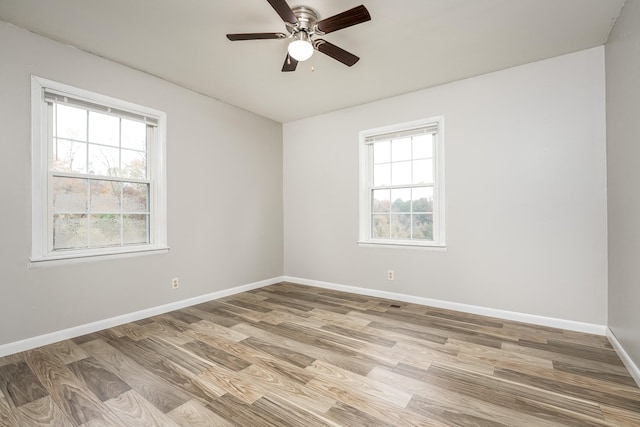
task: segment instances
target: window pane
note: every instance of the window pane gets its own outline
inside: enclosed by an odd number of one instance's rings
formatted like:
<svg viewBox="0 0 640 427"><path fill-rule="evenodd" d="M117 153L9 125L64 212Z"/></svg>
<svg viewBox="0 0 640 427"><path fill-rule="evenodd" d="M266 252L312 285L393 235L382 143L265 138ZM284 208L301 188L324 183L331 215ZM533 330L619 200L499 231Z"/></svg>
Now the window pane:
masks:
<svg viewBox="0 0 640 427"><path fill-rule="evenodd" d="M144 244L149 242L148 239L149 219L148 215L143 214L141 215L124 215L123 222L123 244Z"/></svg>
<svg viewBox="0 0 640 427"><path fill-rule="evenodd" d="M121 150L122 168L121 174L125 177L144 179L147 177L146 166L146 153L144 152L123 149Z"/></svg>
<svg viewBox="0 0 640 427"><path fill-rule="evenodd" d="M91 144L89 144L89 174L92 174L106 176L119 176L119 149Z"/></svg>
<svg viewBox="0 0 640 427"><path fill-rule="evenodd" d="M57 177L53 177L52 187L53 207L54 212L61 213L83 213L87 211L88 201L88 179Z"/></svg>
<svg viewBox="0 0 640 427"><path fill-rule="evenodd" d="M120 135L119 123L120 119L117 117L91 111L89 113L89 142L114 146L119 147L119 133Z"/></svg>
<svg viewBox="0 0 640 427"><path fill-rule="evenodd" d="M389 215L384 215L376 214L378 215L373 215L372 220L372 238L389 238L390 234L389 225Z"/></svg>
<svg viewBox="0 0 640 427"><path fill-rule="evenodd" d="M414 213L433 213L433 187L422 187L420 188L414 188L412 191L412 202L413 204L412 209Z"/></svg>
<svg viewBox="0 0 640 427"><path fill-rule="evenodd" d="M411 239L411 214L391 214L390 229L390 237L398 239Z"/></svg>
<svg viewBox="0 0 640 427"><path fill-rule="evenodd" d="M411 184L411 161L406 161L404 162L392 163L392 185L400 185Z"/></svg>
<svg viewBox="0 0 640 427"><path fill-rule="evenodd" d="M418 214L413 216L413 239L433 240L433 214Z"/></svg>
<svg viewBox="0 0 640 427"><path fill-rule="evenodd" d="M53 218L53 250L64 249L86 248L88 246L87 237L87 215L55 214Z"/></svg>
<svg viewBox="0 0 640 427"><path fill-rule="evenodd" d="M54 135L60 138L65 138L86 141L87 139L87 111L85 110L60 104L56 104L56 115Z"/></svg>
<svg viewBox="0 0 640 427"><path fill-rule="evenodd" d="M374 165L374 186L382 186L391 184L391 169L389 164L384 164L380 165Z"/></svg>
<svg viewBox="0 0 640 427"><path fill-rule="evenodd" d="M390 208L390 196L391 190L373 190L372 197L372 208L375 213L389 212Z"/></svg>
<svg viewBox="0 0 640 427"><path fill-rule="evenodd" d="M428 158L433 157L433 134L423 135L414 137L412 142L413 146L413 159Z"/></svg>
<svg viewBox="0 0 640 427"><path fill-rule="evenodd" d="M411 159L411 138L403 138L403 139L392 140L392 161L395 162L409 160Z"/></svg>
<svg viewBox="0 0 640 427"><path fill-rule="evenodd" d="M91 247L97 247L112 246L121 244L121 214L106 214L104 215L91 215Z"/></svg>
<svg viewBox="0 0 640 427"><path fill-rule="evenodd" d="M122 185L120 182L97 180L92 180L90 184L91 192L90 190L91 197L90 202L91 212L100 213L119 213L120 211L121 189Z"/></svg>
<svg viewBox="0 0 640 427"><path fill-rule="evenodd" d="M122 147L142 151L146 151L146 145L147 127L144 123L125 119L121 119L121 123L122 129L121 128L122 136Z"/></svg>
<svg viewBox="0 0 640 427"><path fill-rule="evenodd" d="M58 139L54 139L53 162L52 166L55 171L86 173L86 163L87 147L86 143Z"/></svg>
<svg viewBox="0 0 640 427"><path fill-rule="evenodd" d="M374 162L375 164L382 163L386 163L390 162L391 150L391 141L384 141L382 142L378 142L373 144L373 148Z"/></svg>
<svg viewBox="0 0 640 427"><path fill-rule="evenodd" d="M148 204L149 184L127 183L123 183L123 212L148 212Z"/></svg>
<svg viewBox="0 0 640 427"><path fill-rule="evenodd" d="M433 183L433 163L432 159L427 159L425 160L417 160L413 162L413 184L429 184Z"/></svg>
<svg viewBox="0 0 640 427"><path fill-rule="evenodd" d="M410 187L405 189L396 189L392 190L391 199L392 200L391 209L392 212L410 212L411 204L411 191Z"/></svg>

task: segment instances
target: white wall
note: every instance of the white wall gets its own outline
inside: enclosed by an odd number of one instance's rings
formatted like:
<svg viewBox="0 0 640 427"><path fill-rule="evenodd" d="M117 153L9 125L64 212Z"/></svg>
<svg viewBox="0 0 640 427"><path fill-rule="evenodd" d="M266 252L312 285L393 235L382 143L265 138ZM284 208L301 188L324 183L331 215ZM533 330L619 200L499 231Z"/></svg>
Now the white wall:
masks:
<svg viewBox="0 0 640 427"><path fill-rule="evenodd" d="M606 45L607 132L609 245L609 326L636 365L640 366L640 191L638 184L640 179L640 0L627 0Z"/></svg>
<svg viewBox="0 0 640 427"><path fill-rule="evenodd" d="M186 90L156 78L0 22L0 179L3 184L0 194L0 345L91 322L282 275L282 126L277 123ZM32 74L165 111L168 115L168 236L171 249L168 254L34 269L26 268L30 252L30 78ZM182 287L175 291L170 290L171 277L180 277Z"/></svg>
<svg viewBox="0 0 640 427"><path fill-rule="evenodd" d="M352 108L285 124L283 139L285 275L517 312L602 325L606 324L607 273L604 48L600 47ZM446 123L446 215L448 248L446 252L358 247L358 131L430 117L444 115ZM386 281L386 270L395 269L395 282Z"/></svg>

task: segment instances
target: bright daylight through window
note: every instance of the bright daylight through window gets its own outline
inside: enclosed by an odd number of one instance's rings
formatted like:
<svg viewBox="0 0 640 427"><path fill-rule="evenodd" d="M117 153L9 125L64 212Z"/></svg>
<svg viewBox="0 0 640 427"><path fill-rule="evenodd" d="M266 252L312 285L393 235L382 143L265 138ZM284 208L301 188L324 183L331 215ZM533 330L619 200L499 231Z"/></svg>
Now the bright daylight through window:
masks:
<svg viewBox="0 0 640 427"><path fill-rule="evenodd" d="M443 118L425 120L360 132L360 244L366 244L445 247L444 224L444 151Z"/></svg>
<svg viewBox="0 0 640 427"><path fill-rule="evenodd" d="M166 249L166 206L164 160L164 127L165 113L39 78L33 76L32 81L33 228L32 262L47 260L118 254Z"/></svg>

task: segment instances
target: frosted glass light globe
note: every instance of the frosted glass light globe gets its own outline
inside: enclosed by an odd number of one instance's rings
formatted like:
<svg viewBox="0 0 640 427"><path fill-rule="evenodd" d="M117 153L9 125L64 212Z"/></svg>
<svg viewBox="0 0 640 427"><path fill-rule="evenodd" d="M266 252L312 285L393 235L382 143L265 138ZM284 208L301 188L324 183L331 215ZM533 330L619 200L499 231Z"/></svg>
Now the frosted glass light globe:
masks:
<svg viewBox="0 0 640 427"><path fill-rule="evenodd" d="M290 56L298 61L305 61L309 59L312 55L314 50L313 46L308 39L308 37L305 32L300 32L296 37L296 39L291 42L288 47L288 52Z"/></svg>

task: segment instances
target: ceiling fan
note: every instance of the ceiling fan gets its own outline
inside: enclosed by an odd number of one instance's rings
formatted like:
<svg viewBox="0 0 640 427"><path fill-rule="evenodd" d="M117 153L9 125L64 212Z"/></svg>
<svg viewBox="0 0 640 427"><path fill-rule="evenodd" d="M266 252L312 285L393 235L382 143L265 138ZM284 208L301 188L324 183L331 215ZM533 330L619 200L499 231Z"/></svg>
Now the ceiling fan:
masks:
<svg viewBox="0 0 640 427"><path fill-rule="evenodd" d="M288 33L251 33L227 34L227 38L232 41L237 41L271 39L283 39L288 38L292 39L288 47L288 52L282 70L284 72L295 71L297 64L310 58L315 49L350 67L354 65L360 58L345 50L327 41L314 36L320 36L371 20L371 16L365 6L361 5L338 14L321 20L319 14L312 8L305 6L296 6L291 9L285 0L267 0L284 22Z"/></svg>

